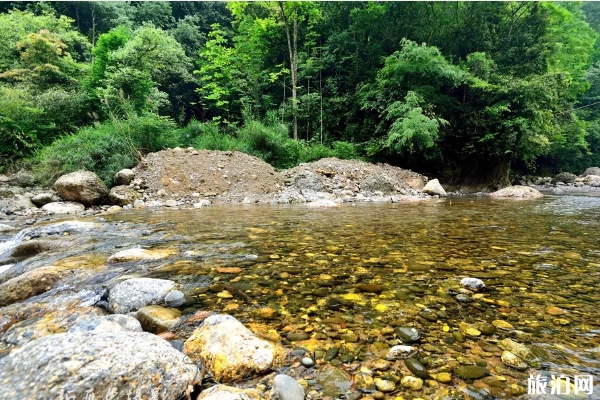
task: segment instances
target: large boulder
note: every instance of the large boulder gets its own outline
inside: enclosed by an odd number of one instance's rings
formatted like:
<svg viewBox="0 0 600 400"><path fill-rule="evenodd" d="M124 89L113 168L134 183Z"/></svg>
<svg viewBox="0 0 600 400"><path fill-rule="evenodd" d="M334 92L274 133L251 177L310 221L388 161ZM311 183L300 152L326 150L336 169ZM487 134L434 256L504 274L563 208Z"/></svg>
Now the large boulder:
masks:
<svg viewBox="0 0 600 400"><path fill-rule="evenodd" d="M445 197L446 196L446 192L439 182L438 179L434 179L430 181L424 186L422 191L427 194L432 195L437 195L441 197Z"/></svg>
<svg viewBox="0 0 600 400"><path fill-rule="evenodd" d="M266 372L283 359L284 350L258 337L233 317L228 315L218 314L206 318L200 327L196 329L184 344L184 353L194 360L201 360L210 372L211 371L216 381L225 383L239 380L251 375Z"/></svg>
<svg viewBox="0 0 600 400"><path fill-rule="evenodd" d="M62 176L55 181L54 188L62 199L81 203L88 206L94 205L102 203L108 194L108 189L102 181L95 173L88 171L77 171Z"/></svg>
<svg viewBox="0 0 600 400"><path fill-rule="evenodd" d="M125 314L132 311L136 311L145 306L161 303L169 291L174 288L175 283L170 280L147 278L133 278L119 283L110 290L108 300L110 309L115 313Z"/></svg>
<svg viewBox="0 0 600 400"><path fill-rule="evenodd" d="M10 177L10 181L12 185L22 187L30 187L34 185L34 181L35 181L34 177L31 173L24 170L21 170L14 174Z"/></svg>
<svg viewBox="0 0 600 400"><path fill-rule="evenodd" d="M115 177L118 185L128 185L131 183L135 176L135 172L133 170L129 169L123 169L116 173Z"/></svg>
<svg viewBox="0 0 600 400"><path fill-rule="evenodd" d="M577 178L577 175L567 172L562 172L558 174L552 179L551 183L555 184L559 182L562 182L566 184L569 183L574 183L576 178Z"/></svg>
<svg viewBox="0 0 600 400"><path fill-rule="evenodd" d="M127 186L122 185L113 187L110 191L108 197L110 204L121 206L129 204L133 204L137 199L141 199L140 193L132 189Z"/></svg>
<svg viewBox="0 0 600 400"><path fill-rule="evenodd" d="M543 197L543 194L537 190L527 186L514 185L516 186L507 187L492 193L490 195L491 198L513 198L518 199L535 198L539 198Z"/></svg>
<svg viewBox="0 0 600 400"><path fill-rule="evenodd" d="M593 175L600 175L600 167L590 167L586 169L581 176L586 177L584 176Z"/></svg>
<svg viewBox="0 0 600 400"><path fill-rule="evenodd" d="M105 332L71 332L52 335L33 341L14 351L0 360L0 399L29 399L34 400L68 398L82 399L87 398L92 394L96 399L121 398L127 394L141 398L175 399L180 397L193 382L198 368L186 357L174 348L166 341L152 334L140 332ZM112 393L116 393L119 397L110 397Z"/></svg>

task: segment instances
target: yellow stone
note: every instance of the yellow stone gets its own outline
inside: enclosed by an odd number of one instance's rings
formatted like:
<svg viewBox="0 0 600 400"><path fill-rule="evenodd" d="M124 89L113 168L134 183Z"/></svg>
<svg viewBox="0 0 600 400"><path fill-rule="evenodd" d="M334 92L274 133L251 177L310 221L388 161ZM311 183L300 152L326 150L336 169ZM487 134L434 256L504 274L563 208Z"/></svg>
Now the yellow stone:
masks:
<svg viewBox="0 0 600 400"><path fill-rule="evenodd" d="M496 302L499 306L504 307L509 307L512 305L508 302L503 300L497 300Z"/></svg>
<svg viewBox="0 0 600 400"><path fill-rule="evenodd" d="M449 332L450 328L448 325L444 325L442 329L443 329L444 332Z"/></svg>
<svg viewBox="0 0 600 400"><path fill-rule="evenodd" d="M342 296L343 299L361 304L366 304L366 299L362 294L354 293L347 293Z"/></svg>
<svg viewBox="0 0 600 400"><path fill-rule="evenodd" d="M514 326L511 324L505 321L501 320L496 320L492 321L492 324L499 329L510 330L514 329Z"/></svg>
<svg viewBox="0 0 600 400"><path fill-rule="evenodd" d="M223 292L216 293L218 294L216 296L220 298L233 298L233 296L229 291L225 290L221 291Z"/></svg>
<svg viewBox="0 0 600 400"><path fill-rule="evenodd" d="M380 312L386 312L388 310L388 306L386 304L382 303L379 303L374 306L374 309Z"/></svg>
<svg viewBox="0 0 600 400"><path fill-rule="evenodd" d="M546 308L546 313L551 314L549 315L556 316L563 315L567 313L567 311L558 307L553 306L549 306L551 307Z"/></svg>
<svg viewBox="0 0 600 400"><path fill-rule="evenodd" d="M553 319L553 324L558 325L568 325L572 322L570 320L562 318L557 318Z"/></svg>
<svg viewBox="0 0 600 400"><path fill-rule="evenodd" d="M470 327L470 328L465 329L464 332L466 335L476 337L481 335L481 332L478 330L474 328Z"/></svg>

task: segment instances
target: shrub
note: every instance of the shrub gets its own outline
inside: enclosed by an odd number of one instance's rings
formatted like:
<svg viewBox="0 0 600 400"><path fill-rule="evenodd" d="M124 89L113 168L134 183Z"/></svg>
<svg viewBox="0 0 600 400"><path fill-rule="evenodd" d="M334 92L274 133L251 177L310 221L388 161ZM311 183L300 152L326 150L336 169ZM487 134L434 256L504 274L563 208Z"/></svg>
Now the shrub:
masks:
<svg viewBox="0 0 600 400"><path fill-rule="evenodd" d="M83 169L95 172L110 187L114 182L114 174L122 169L134 166L141 156L145 153L176 145L175 126L172 120L153 114L138 115L129 114L128 119L113 118L102 123L81 129L74 135L64 136L39 152L35 157L37 178L45 183L50 183L58 177L63 174Z"/></svg>
<svg viewBox="0 0 600 400"><path fill-rule="evenodd" d="M227 134L219 132L219 129L217 125L209 123L204 123L194 129L202 130L201 134L193 141L193 146L198 149L227 151L240 150L242 146L239 140Z"/></svg>

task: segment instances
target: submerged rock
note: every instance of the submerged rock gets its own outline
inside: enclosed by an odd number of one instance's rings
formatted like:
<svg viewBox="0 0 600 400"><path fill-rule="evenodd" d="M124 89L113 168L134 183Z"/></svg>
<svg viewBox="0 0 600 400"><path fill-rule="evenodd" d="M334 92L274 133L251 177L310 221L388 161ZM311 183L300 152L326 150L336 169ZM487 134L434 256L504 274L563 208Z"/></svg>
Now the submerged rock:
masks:
<svg viewBox="0 0 600 400"><path fill-rule="evenodd" d="M423 382L421 378L410 376L404 376L401 381L401 385L406 388L413 390L419 390L423 387Z"/></svg>
<svg viewBox="0 0 600 400"><path fill-rule="evenodd" d="M260 339L253 333L233 317L229 315L220 314L207 317L200 327L195 330L185 343L183 352L194 360L201 360L206 367L210 370L218 382L232 382L254 374L261 373L269 370L282 359L284 353L282 349L264 340Z"/></svg>
<svg viewBox="0 0 600 400"><path fill-rule="evenodd" d="M532 352L528 347L522 344L516 342L508 338L506 338L498 342L498 346L502 349L507 351L513 354L524 361L529 365L537 369L541 368L541 362Z"/></svg>
<svg viewBox="0 0 600 400"><path fill-rule="evenodd" d="M142 326L138 320L130 316L118 314L112 314L114 315L109 315L92 318L83 321L75 325L69 329L69 332L88 331L92 331L96 332L101 331L112 331L116 332L119 331L142 332Z"/></svg>
<svg viewBox="0 0 600 400"><path fill-rule="evenodd" d="M398 345L393 347L388 351L387 358L389 360L403 359L407 359L411 357L416 354L417 350L411 346L402 345Z"/></svg>
<svg viewBox="0 0 600 400"><path fill-rule="evenodd" d="M528 368L528 364L526 363L514 354L512 352L508 351L505 350L502 354L501 359L504 364L510 367L514 368L518 370L525 370Z"/></svg>
<svg viewBox="0 0 600 400"><path fill-rule="evenodd" d="M113 312L123 314L140 309L144 306L161 303L167 294L175 285L174 281L160 279L146 278L134 278L119 283L110 290L108 300L110 308Z"/></svg>
<svg viewBox="0 0 600 400"><path fill-rule="evenodd" d="M206 390L202 391L196 400L261 400L259 393L254 389L243 389L222 385L216 385Z"/></svg>
<svg viewBox="0 0 600 400"><path fill-rule="evenodd" d="M108 194L108 190L105 185L95 173L88 171L77 171L72 173L64 175L57 179L54 185L55 189L61 198L68 201L72 201L80 203L86 206L89 206L102 203Z"/></svg>
<svg viewBox="0 0 600 400"><path fill-rule="evenodd" d="M121 394L138 392L149 399L153 394L159 399L174 399L183 394L187 387L196 378L197 368L189 359L173 348L166 341L148 333L122 332L71 332L52 335L31 342L0 360L0 398L5 399L21 398L25 399L57 399L67 395L77 399L86 397L86 393L93 393L96 399L108 398L112 392Z"/></svg>
<svg viewBox="0 0 600 400"><path fill-rule="evenodd" d="M276 400L303 400L305 395L303 387L293 378L287 375L282 374L278 374L274 379L273 386L271 392L271 399Z"/></svg>
<svg viewBox="0 0 600 400"><path fill-rule="evenodd" d="M166 258L174 252L167 250L150 250L138 248L133 248L120 251L110 256L107 260L107 262L112 263L131 262L152 260L156 260Z"/></svg>
<svg viewBox="0 0 600 400"><path fill-rule="evenodd" d="M485 367L481 367L476 365L469 365L460 367L454 369L453 373L457 376L464 379L478 379L488 375L490 375L490 373Z"/></svg>
<svg viewBox="0 0 600 400"><path fill-rule="evenodd" d="M473 291L481 291L485 290L486 287L484 282L480 279L476 278L465 277L460 282L461 286Z"/></svg>
<svg viewBox="0 0 600 400"><path fill-rule="evenodd" d="M516 186L507 187L492 193L490 195L491 198L513 198L517 199L534 198L539 198L543 197L543 194L537 190L527 186L514 185Z"/></svg>
<svg viewBox="0 0 600 400"><path fill-rule="evenodd" d="M60 280L63 274L60 270L53 266L45 266L24 273L1 284L0 285L0 307L24 300L52 289Z"/></svg>
<svg viewBox="0 0 600 400"><path fill-rule="evenodd" d="M317 378L317 380L323 388L322 392L324 396L329 396L333 398L337 398L342 394L351 390L352 380L350 375L346 372L338 368L328 364L321 372Z"/></svg>
<svg viewBox="0 0 600 400"><path fill-rule="evenodd" d="M137 317L145 331L157 334L163 332L172 330L181 320L181 313L179 310L172 308L167 308L156 305L150 305L140 308L137 312Z"/></svg>

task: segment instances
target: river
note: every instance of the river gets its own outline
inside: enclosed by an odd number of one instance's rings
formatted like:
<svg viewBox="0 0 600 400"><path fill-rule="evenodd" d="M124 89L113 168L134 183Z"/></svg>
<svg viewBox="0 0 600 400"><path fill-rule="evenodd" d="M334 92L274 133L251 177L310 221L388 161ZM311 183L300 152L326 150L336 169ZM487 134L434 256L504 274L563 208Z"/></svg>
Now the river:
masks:
<svg viewBox="0 0 600 400"><path fill-rule="evenodd" d="M164 260L109 267L97 273L76 274L57 288L25 302L38 302L51 297L101 285L122 275L173 279L190 297L183 314L201 309L231 314L246 324L258 322L276 331L280 341L291 349L301 345L321 360L332 346L340 351L331 361L334 365L361 364L383 357L391 346L399 343L398 328L416 328L420 337L413 345L430 374L453 370L457 365L476 364L486 367L492 376L471 380L454 376L450 386L462 391L466 398L485 398L484 390L497 398L511 398L520 394L512 385L528 390L527 377L537 372L546 377L562 375L570 378L592 376L595 384L593 395L575 398L600 398L600 246L600 198L579 196L549 196L535 201L492 201L487 198L466 197L407 204L361 204L314 210L301 205L279 206L215 206L199 210L135 210L81 220L97 223L93 229L67 236L42 234L45 240L60 242L60 247L20 261L6 272L0 272L0 282L25 270L66 260L90 264L100 263L116 251L132 247L172 250L175 254ZM518 372L503 365L497 343L506 337L527 345L541 362L541 368ZM483 279L488 290L476 294L465 291L459 284L464 276ZM406 398L431 398L447 385L433 384L415 392L397 391ZM20 235L4 234L5 248L31 236L31 230ZM409 371L400 363L384 373L401 376ZM304 332L305 340L291 342L289 332ZM251 299L225 290L233 285ZM522 398L571 398L523 394Z"/></svg>

